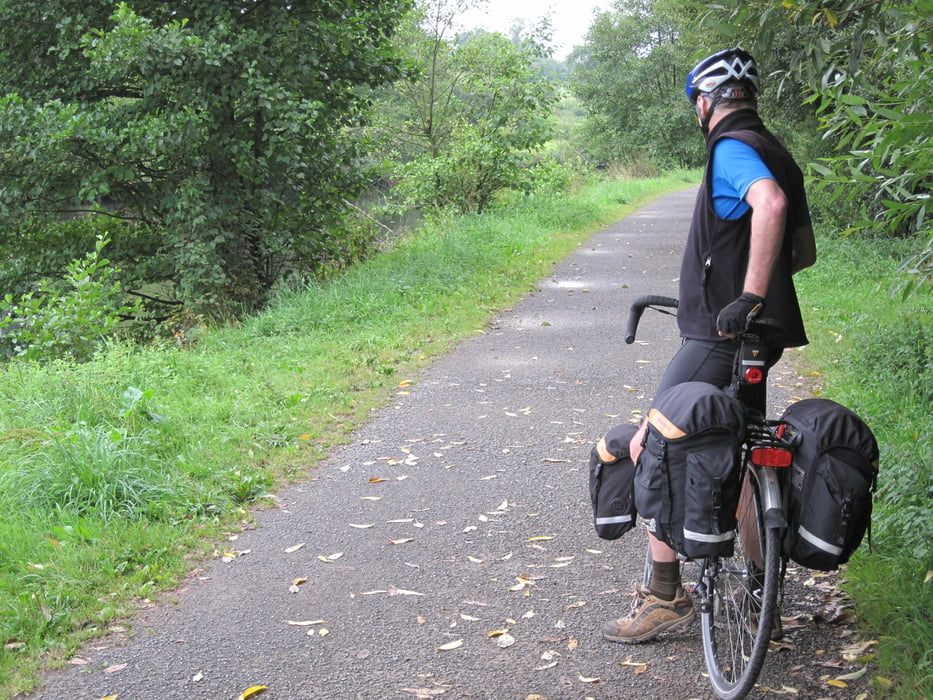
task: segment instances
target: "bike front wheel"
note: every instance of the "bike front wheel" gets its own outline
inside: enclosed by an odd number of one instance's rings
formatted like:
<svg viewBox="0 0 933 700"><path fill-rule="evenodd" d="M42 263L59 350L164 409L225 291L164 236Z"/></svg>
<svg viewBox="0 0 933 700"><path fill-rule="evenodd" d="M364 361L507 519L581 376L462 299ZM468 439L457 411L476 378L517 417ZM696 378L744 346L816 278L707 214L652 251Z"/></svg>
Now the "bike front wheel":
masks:
<svg viewBox="0 0 933 700"><path fill-rule="evenodd" d="M778 604L781 546L781 528L766 527L762 519L759 492L753 478L747 478L743 487L743 502L740 506L739 531L733 557L710 557L703 562L701 574L701 624L705 659L712 686L718 697L727 700L742 698L752 689L762 668L771 638L771 631Z"/></svg>

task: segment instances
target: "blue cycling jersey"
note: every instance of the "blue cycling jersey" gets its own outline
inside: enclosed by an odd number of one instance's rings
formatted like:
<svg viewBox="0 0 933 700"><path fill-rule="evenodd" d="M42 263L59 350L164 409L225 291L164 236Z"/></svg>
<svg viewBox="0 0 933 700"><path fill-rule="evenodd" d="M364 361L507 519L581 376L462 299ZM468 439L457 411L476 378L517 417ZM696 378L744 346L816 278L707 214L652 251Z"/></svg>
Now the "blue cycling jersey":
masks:
<svg viewBox="0 0 933 700"><path fill-rule="evenodd" d="M731 220L741 218L750 208L744 198L753 183L762 179L775 179L756 150L750 146L733 138L724 138L716 143L713 154L712 183L712 198L715 211L720 218Z"/></svg>

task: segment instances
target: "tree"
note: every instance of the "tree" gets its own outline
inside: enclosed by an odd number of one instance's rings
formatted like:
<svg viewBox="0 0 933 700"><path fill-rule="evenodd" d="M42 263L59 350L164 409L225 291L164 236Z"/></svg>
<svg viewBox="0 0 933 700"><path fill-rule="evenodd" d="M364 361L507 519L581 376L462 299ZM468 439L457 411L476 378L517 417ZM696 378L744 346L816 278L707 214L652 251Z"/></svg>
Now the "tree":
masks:
<svg viewBox="0 0 933 700"><path fill-rule="evenodd" d="M218 312L253 309L286 268L306 269L329 250L328 228L341 218L347 198L357 192L363 179L353 166L359 148L345 133L361 122L366 105L359 88L388 84L403 72L391 38L411 0L317 0L313 3L260 0L144 0L116 5L104 0L0 0L0 57L6 70L0 78L0 218L7 222L83 208L145 224L152 233L148 250L163 262L163 271L190 304Z"/></svg>
<svg viewBox="0 0 933 700"><path fill-rule="evenodd" d="M536 60L547 54L538 35L517 35L511 40L499 34L478 31L457 34L457 17L473 3L468 0L431 0L418 6L405 30L400 33L400 43L418 71L414 78L382 93L378 100L377 133L385 151L391 154L393 174L399 177L399 188L409 203L467 211L483 211L498 191L510 187L521 189L529 184L527 155L542 145L548 137L548 120L555 97L552 84L533 68Z"/></svg>
<svg viewBox="0 0 933 700"><path fill-rule="evenodd" d="M587 108L590 116L589 128L591 148L597 160L631 165L646 161L660 168L695 166L702 163L705 151L696 131L694 117L684 97L684 79L691 64L694 44L690 40L688 13L675 11L673 3L654 0L618 0L613 11L599 14L589 29L584 46L577 49L571 57L573 65L571 87Z"/></svg>

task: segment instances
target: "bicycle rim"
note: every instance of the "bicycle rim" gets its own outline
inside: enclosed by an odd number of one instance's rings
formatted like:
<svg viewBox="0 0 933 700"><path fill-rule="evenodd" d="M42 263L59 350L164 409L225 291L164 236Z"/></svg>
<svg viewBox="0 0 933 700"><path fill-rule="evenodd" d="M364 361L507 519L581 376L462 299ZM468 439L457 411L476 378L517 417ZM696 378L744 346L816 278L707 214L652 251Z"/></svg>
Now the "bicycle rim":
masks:
<svg viewBox="0 0 933 700"><path fill-rule="evenodd" d="M718 697L727 700L745 697L757 681L768 649L779 590L780 564L780 529L762 527L757 488L752 488L751 492L756 518L745 521L747 528L752 524L758 528L762 550L761 555L752 557L750 552L743 551L742 541L748 537L736 537L734 557L711 557L704 562L701 577L704 600L701 609L701 620L704 654L712 686ZM754 564L753 559L763 562L763 570Z"/></svg>

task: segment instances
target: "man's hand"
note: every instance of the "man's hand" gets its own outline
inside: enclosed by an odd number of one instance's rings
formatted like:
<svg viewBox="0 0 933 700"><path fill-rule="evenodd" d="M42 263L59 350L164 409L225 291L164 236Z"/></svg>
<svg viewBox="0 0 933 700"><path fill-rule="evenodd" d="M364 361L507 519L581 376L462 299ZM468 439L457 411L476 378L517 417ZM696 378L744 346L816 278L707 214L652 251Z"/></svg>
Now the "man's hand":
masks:
<svg viewBox="0 0 933 700"><path fill-rule="evenodd" d="M722 309L717 318L717 329L720 336L734 337L748 329L748 325L758 316L764 306L764 298L744 291L740 297Z"/></svg>

